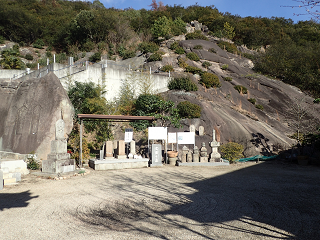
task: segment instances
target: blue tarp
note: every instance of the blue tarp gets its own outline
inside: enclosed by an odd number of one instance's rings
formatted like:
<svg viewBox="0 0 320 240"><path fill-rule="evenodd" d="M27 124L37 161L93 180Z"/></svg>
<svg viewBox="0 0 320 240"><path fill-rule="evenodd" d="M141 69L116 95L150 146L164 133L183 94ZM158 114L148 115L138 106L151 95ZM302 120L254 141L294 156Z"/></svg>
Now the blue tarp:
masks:
<svg viewBox="0 0 320 240"><path fill-rule="evenodd" d="M258 159L263 161L272 160L278 157L278 155L272 156L266 156L260 155L256 155L256 156L248 158L243 158L235 161L240 162L254 161L258 160Z"/></svg>

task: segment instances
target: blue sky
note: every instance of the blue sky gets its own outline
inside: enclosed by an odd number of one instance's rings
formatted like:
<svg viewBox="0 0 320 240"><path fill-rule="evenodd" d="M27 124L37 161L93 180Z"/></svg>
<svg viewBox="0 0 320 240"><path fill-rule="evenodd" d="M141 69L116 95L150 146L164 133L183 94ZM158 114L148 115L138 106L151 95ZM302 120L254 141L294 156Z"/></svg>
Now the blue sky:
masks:
<svg viewBox="0 0 320 240"><path fill-rule="evenodd" d="M197 0L193 1L189 0L161 0L166 5L181 5L185 7L196 4L196 3L201 6L208 6L213 5L221 12L229 12L234 15L239 15L242 17L250 16L255 17L267 17L269 18L273 16L278 17L291 18L295 22L307 20L310 20L310 15L297 16L294 14L306 13L305 8L300 8L282 7L285 6L298 6L299 4L293 0L210 0ZM122 9L131 7L135 9L142 9L140 8L150 9L151 0L138 0L134 1L124 0L100 0L106 8L114 7L115 8Z"/></svg>

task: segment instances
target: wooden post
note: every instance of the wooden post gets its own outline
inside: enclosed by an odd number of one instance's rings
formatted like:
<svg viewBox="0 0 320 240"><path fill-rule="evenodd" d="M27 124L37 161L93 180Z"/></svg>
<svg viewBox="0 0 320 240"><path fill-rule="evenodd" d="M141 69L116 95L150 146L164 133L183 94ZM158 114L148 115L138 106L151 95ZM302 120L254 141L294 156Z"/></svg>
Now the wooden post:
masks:
<svg viewBox="0 0 320 240"><path fill-rule="evenodd" d="M81 120L80 123L80 147L79 162L80 160L79 164L79 167L82 167L82 132L83 120Z"/></svg>

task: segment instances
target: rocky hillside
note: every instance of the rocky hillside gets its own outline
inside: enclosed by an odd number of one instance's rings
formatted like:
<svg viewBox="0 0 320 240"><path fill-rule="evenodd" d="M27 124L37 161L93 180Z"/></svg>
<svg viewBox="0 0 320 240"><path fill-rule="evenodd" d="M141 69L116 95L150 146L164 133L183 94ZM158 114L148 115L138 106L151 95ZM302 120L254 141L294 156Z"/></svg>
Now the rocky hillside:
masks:
<svg viewBox="0 0 320 240"><path fill-rule="evenodd" d="M200 125L205 127L205 137L196 136L196 143L199 147L203 141L208 144L212 139L212 129L219 130L221 143L232 141L242 143L245 147L245 155L250 156L260 153L276 152L292 146L296 141L288 137L296 132L298 123L302 124L301 130L312 130L320 121L319 104L313 103L313 99L294 87L284 83L276 79L272 79L254 72L252 61L238 54L229 53L217 45L217 40L212 38L208 41L204 40L185 40L184 35L163 42L160 51L165 53L161 61L145 63L144 67L161 67L168 64L174 67L173 77L188 76L198 85L198 91L190 92L171 90L162 95L176 103L187 100L202 107L201 119L183 119L183 131L188 130L191 123L198 129ZM199 83L200 75L187 73L184 68L180 67L178 63L179 58L184 59L187 64L215 74L219 77L221 87L215 88L206 88ZM193 52L199 56L200 61L192 61L186 58L186 54L180 55L169 49L174 42L178 42L186 53ZM235 88L239 84L248 90L238 92ZM212 65L207 68L201 65L206 61ZM306 111L300 122L298 116ZM300 110L295 109L300 106Z"/></svg>

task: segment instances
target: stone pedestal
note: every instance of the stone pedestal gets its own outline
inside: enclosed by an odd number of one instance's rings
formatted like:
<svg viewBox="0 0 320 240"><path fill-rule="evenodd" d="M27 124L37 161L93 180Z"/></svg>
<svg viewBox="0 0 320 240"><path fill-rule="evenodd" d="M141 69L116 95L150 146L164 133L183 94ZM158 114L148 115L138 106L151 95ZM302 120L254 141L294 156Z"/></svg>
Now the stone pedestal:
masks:
<svg viewBox="0 0 320 240"><path fill-rule="evenodd" d="M177 157L174 157L170 158L169 156L168 161L169 161L169 165L175 166L176 165Z"/></svg>
<svg viewBox="0 0 320 240"><path fill-rule="evenodd" d="M55 138L56 139L51 142L51 153L47 155L47 160L43 160L42 163L42 172L51 173L61 173L70 172L75 170L75 161L74 159L70 159L70 155L67 151L67 141L64 137L64 121L61 119L56 122L56 133Z"/></svg>

